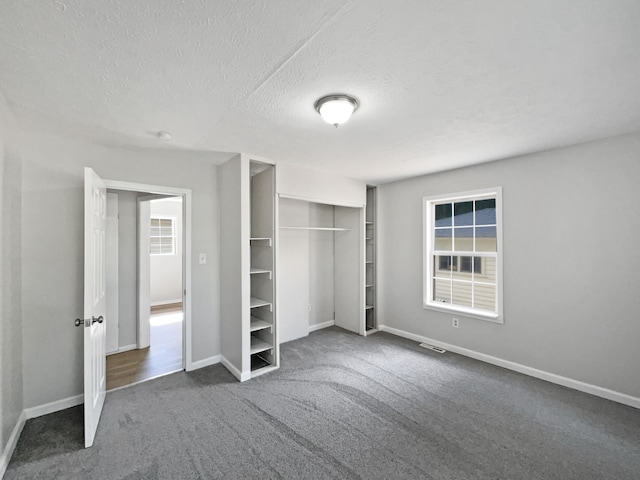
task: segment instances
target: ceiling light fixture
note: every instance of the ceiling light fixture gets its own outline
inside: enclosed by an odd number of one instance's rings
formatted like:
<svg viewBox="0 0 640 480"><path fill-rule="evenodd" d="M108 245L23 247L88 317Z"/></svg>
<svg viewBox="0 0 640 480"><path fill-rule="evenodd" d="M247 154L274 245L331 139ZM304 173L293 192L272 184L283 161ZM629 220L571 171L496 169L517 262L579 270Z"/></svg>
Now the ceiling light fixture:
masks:
<svg viewBox="0 0 640 480"><path fill-rule="evenodd" d="M323 97L317 100L314 105L316 110L321 116L325 122L333 125L337 128L340 124L345 123L358 108L359 107L359 103L357 99L351 96L344 94L336 94Z"/></svg>

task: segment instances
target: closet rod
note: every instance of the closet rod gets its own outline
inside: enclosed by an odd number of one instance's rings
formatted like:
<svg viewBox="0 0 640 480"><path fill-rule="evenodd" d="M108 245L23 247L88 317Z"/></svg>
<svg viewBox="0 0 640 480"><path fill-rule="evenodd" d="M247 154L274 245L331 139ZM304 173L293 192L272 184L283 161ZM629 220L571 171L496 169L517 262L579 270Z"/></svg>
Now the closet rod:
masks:
<svg viewBox="0 0 640 480"><path fill-rule="evenodd" d="M310 230L327 231L350 231L351 229L344 228L328 227L311 227L291 226L281 226L278 228L285 229Z"/></svg>

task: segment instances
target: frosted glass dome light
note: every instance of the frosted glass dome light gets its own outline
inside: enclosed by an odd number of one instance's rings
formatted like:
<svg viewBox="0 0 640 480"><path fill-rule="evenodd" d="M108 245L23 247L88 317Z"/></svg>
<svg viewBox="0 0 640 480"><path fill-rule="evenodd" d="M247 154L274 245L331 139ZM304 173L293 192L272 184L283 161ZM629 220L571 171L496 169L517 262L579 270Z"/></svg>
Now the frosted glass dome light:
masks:
<svg viewBox="0 0 640 480"><path fill-rule="evenodd" d="M348 95L340 94L323 97L316 101L315 106L316 111L320 114L324 121L337 127L341 124L346 122L357 109L359 106L357 99Z"/></svg>

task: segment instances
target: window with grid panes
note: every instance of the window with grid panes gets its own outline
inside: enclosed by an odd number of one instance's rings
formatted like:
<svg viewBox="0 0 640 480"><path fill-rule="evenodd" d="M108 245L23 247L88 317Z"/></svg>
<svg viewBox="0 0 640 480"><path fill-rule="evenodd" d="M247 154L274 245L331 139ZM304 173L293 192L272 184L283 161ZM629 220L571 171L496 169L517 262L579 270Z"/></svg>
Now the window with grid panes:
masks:
<svg viewBox="0 0 640 480"><path fill-rule="evenodd" d="M150 255L175 255L175 219L168 217L151 217L150 234Z"/></svg>
<svg viewBox="0 0 640 480"><path fill-rule="evenodd" d="M459 313L502 323L501 246L501 188L434 197L424 198L425 217L424 288L424 307Z"/></svg>

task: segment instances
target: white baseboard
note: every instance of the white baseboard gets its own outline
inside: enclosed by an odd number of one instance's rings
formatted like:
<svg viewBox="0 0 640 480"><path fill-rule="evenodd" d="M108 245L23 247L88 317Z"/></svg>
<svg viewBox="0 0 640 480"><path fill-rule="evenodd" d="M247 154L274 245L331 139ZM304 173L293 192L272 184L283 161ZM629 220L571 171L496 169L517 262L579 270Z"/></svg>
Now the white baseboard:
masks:
<svg viewBox="0 0 640 480"><path fill-rule="evenodd" d="M182 303L182 298L178 298L180 299L164 300L155 302L151 302L150 305L152 307L156 306L169 305L173 304Z"/></svg>
<svg viewBox="0 0 640 480"><path fill-rule="evenodd" d="M230 362L223 356L221 354L221 363L241 382L248 381L251 377L251 372L242 372L238 369Z"/></svg>
<svg viewBox="0 0 640 480"><path fill-rule="evenodd" d="M84 403L84 395L81 394L38 406L25 409L24 412L27 420L45 415L69 408L79 405Z"/></svg>
<svg viewBox="0 0 640 480"><path fill-rule="evenodd" d="M133 350L137 348L137 344L130 344L132 345L128 345L120 347L115 351L106 354L107 356L115 354L122 353L128 351Z"/></svg>
<svg viewBox="0 0 640 480"><path fill-rule="evenodd" d="M24 409L20 414L17 420L16 424L0 457L0 480L4 476L12 455L14 451L21 433L24 427L26 421L26 417Z"/></svg>
<svg viewBox="0 0 640 480"><path fill-rule="evenodd" d="M329 320L331 321L328 321L312 325L309 326L309 333L325 328L327 328L335 325L335 321L333 320Z"/></svg>
<svg viewBox="0 0 640 480"><path fill-rule="evenodd" d="M425 337L401 330L386 326L381 325L378 330L419 342L422 342L439 347L452 352L488 363L556 384L580 391L640 409L640 398L605 388L537 369L499 358Z"/></svg>
<svg viewBox="0 0 640 480"><path fill-rule="evenodd" d="M220 363L221 359L221 355L216 355L211 357L210 357L197 361L191 363L187 365L186 371L192 371L201 368Z"/></svg>

